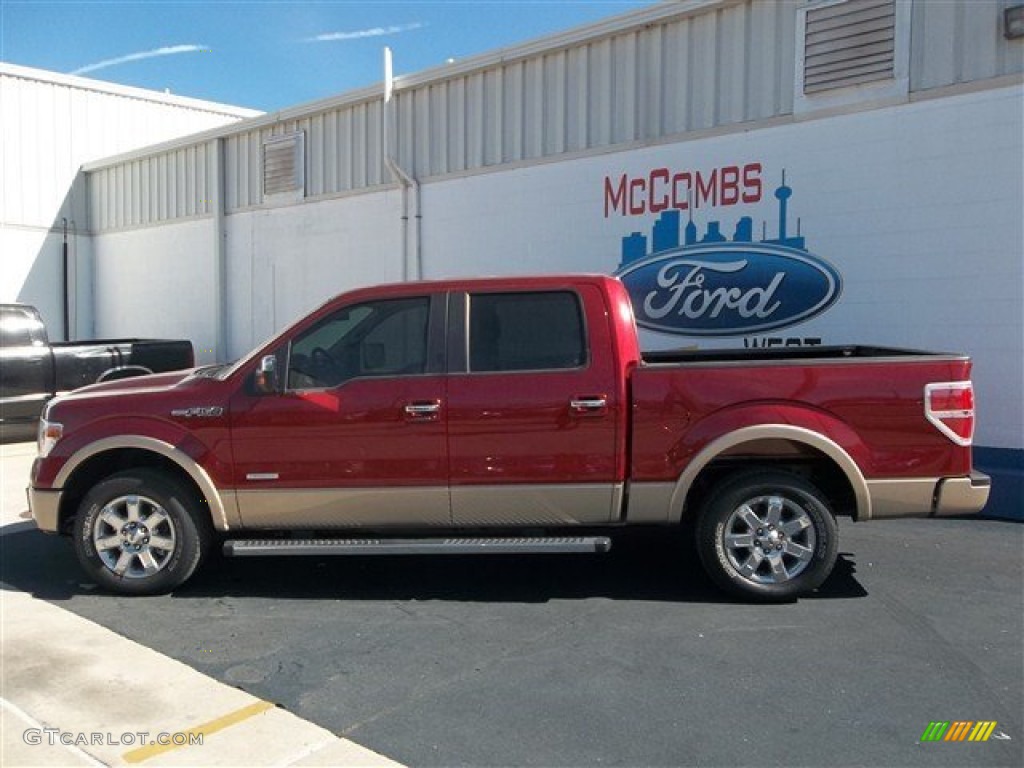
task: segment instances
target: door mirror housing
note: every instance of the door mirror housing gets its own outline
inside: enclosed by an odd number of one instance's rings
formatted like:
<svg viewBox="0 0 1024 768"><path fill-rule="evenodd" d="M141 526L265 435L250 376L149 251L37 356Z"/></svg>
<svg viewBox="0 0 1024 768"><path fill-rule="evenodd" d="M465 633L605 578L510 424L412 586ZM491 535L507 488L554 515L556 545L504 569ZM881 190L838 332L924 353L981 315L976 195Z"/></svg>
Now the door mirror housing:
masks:
<svg viewBox="0 0 1024 768"><path fill-rule="evenodd" d="M259 394L277 394L280 390L280 381L277 364L277 357L274 355L266 355L261 359L253 379L255 391Z"/></svg>

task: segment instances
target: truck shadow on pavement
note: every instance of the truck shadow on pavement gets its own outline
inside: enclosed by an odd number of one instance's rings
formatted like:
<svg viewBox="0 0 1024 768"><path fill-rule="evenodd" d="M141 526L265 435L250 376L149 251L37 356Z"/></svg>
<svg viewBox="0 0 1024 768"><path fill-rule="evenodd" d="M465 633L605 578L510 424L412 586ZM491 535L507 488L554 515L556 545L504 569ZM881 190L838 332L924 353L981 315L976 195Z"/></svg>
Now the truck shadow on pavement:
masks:
<svg viewBox="0 0 1024 768"><path fill-rule="evenodd" d="M269 597L296 600L447 600L464 602L531 603L600 597L622 600L710 603L732 603L737 601L718 590L706 577L692 549L677 531L653 530L617 534L611 553L600 555L521 555L225 558L215 553L192 579L172 594L178 599ZM79 568L68 539L27 530L0 536L0 578L4 588L24 591L44 600L61 601L99 593ZM868 594L856 578L854 554L842 553L829 579L809 599L861 598Z"/></svg>

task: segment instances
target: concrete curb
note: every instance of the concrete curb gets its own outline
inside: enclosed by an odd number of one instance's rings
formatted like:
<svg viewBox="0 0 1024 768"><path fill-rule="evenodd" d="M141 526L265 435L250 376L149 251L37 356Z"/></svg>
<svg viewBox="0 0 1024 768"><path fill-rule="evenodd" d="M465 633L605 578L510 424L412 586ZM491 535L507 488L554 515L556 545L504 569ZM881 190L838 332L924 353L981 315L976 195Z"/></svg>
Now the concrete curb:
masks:
<svg viewBox="0 0 1024 768"><path fill-rule="evenodd" d="M27 593L6 589L0 593L0 766L174 765L237 766L285 765L386 767L399 764L244 692L221 683L181 663ZM0 445L0 536L29 528L24 490L35 453L34 443Z"/></svg>

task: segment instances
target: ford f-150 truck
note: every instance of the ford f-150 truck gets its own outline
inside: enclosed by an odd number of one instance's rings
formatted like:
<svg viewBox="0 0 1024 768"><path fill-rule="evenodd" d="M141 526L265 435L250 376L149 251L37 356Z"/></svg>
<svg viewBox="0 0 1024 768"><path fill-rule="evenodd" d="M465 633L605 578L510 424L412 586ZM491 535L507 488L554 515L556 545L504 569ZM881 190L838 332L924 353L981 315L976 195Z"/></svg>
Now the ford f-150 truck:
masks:
<svg viewBox="0 0 1024 768"><path fill-rule="evenodd" d="M186 340L115 339L50 343L40 314L34 307L23 304L0 304L0 441L32 439L36 434L38 418L46 401L56 394L94 383L161 372L191 368L195 365L192 344Z"/></svg>
<svg viewBox="0 0 1024 768"><path fill-rule="evenodd" d="M83 569L109 591L138 594L166 591L188 580L215 542L230 556L269 555L594 552L607 551L617 531L629 526L687 526L708 575L722 587L749 599L786 600L811 592L828 576L837 558L837 516L861 520L977 513L988 498L989 478L972 471L973 394L967 357L862 347L641 353L629 294L617 279L601 276L550 276L410 283L357 290L328 302L235 364L94 385L50 401L42 419L29 492L32 512L40 530L69 534Z"/></svg>

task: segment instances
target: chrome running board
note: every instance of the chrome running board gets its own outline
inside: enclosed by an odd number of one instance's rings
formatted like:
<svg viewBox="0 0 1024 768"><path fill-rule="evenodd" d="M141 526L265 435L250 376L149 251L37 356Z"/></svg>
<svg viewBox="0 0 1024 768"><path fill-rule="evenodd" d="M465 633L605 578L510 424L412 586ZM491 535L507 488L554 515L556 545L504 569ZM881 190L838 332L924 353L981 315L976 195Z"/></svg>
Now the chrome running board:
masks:
<svg viewBox="0 0 1024 768"><path fill-rule="evenodd" d="M524 554L605 553L611 549L611 538L599 537L545 537L459 538L387 539L236 539L226 541L223 546L224 555L233 557L289 555L310 556L355 555L418 555L441 554Z"/></svg>

